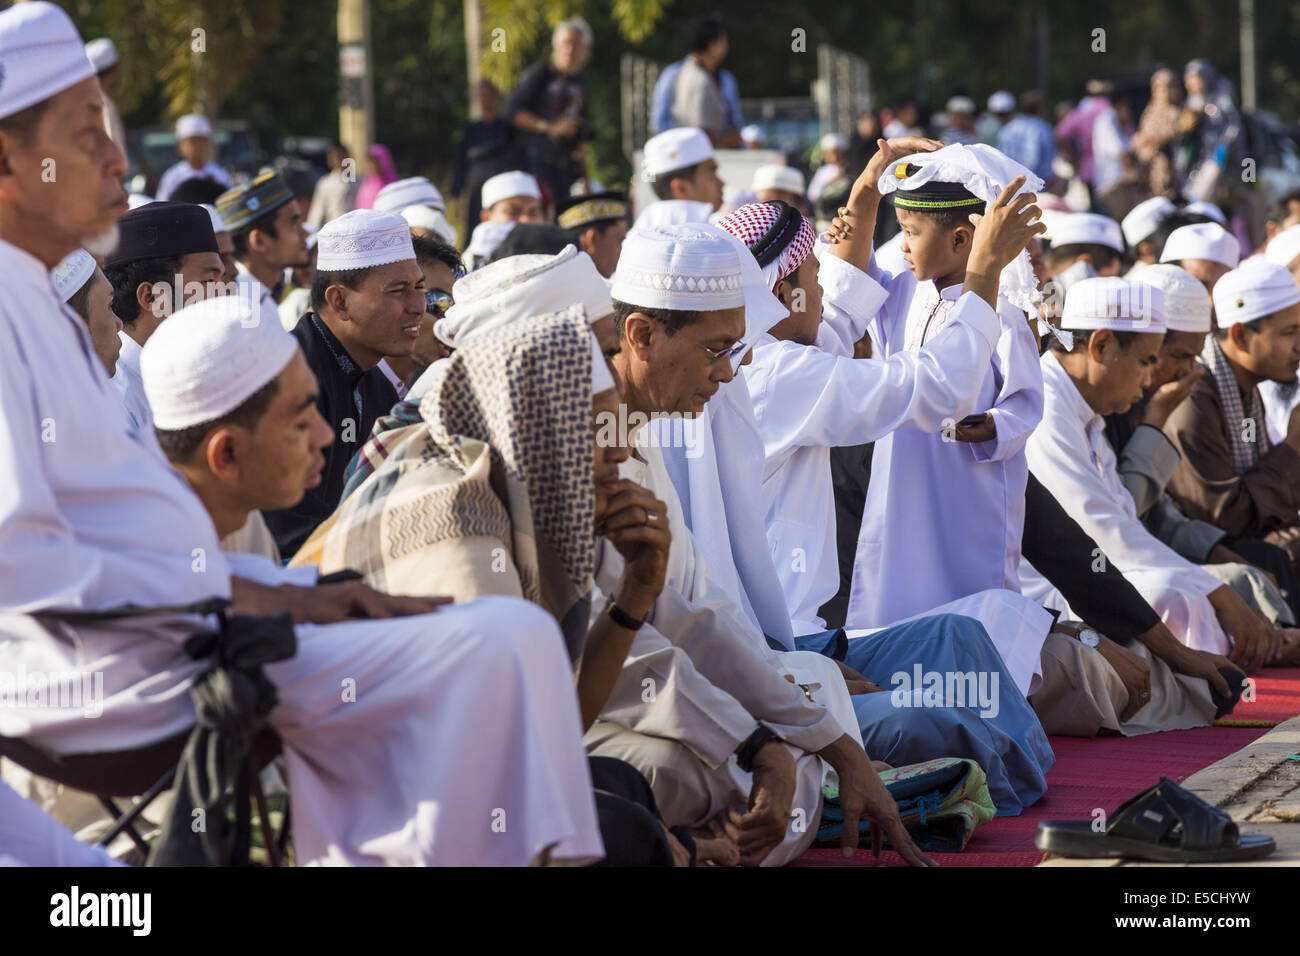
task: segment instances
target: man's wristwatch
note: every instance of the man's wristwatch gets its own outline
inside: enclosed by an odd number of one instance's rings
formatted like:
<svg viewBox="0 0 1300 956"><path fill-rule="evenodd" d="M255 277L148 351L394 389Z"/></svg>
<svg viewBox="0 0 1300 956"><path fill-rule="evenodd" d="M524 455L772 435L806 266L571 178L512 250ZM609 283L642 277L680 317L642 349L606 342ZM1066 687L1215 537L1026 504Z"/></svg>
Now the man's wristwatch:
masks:
<svg viewBox="0 0 1300 956"><path fill-rule="evenodd" d="M781 741L785 738L760 720L756 729L740 746L736 752L738 766L745 772L753 772L753 763L760 749L767 743L774 740Z"/></svg>
<svg viewBox="0 0 1300 956"><path fill-rule="evenodd" d="M606 611L613 622L621 627L633 631L638 631L644 624L644 618L640 619L635 618L618 606L613 598L610 598L606 607Z"/></svg>
<svg viewBox="0 0 1300 956"><path fill-rule="evenodd" d="M1095 629L1088 627L1084 627L1079 631L1078 636L1079 641L1085 646L1093 648L1098 648L1100 641L1100 636Z"/></svg>

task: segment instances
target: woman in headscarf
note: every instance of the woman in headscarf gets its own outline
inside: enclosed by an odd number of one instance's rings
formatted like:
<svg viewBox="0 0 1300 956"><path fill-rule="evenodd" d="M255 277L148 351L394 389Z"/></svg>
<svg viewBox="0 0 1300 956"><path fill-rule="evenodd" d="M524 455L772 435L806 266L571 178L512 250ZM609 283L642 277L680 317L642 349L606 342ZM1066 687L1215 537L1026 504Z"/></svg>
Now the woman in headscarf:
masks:
<svg viewBox="0 0 1300 956"><path fill-rule="evenodd" d="M636 631L662 590L670 541L665 505L639 486L619 478L618 467L630 454L624 444L607 441L603 423L617 416L618 391L581 306L519 321L477 336L428 370L416 421L386 431L383 460L309 540L294 561L319 564L323 573L346 568L360 572L375 587L403 593L444 593L465 601L484 594L514 594L545 607L559 622L576 669L577 692L585 728L595 721L619 676ZM592 757L592 772L608 861L644 866L703 857L738 862L739 852L726 840L694 840L684 831L663 829L649 786L636 770L620 761ZM592 607L597 533L625 558L625 572L609 603L596 615Z"/></svg>
<svg viewBox="0 0 1300 956"><path fill-rule="evenodd" d="M1242 118L1234 97L1230 81L1220 76L1207 59L1194 59L1184 69L1184 82L1187 93L1184 109L1178 120L1178 130L1182 137L1181 147L1175 157L1175 171L1180 174L1184 192L1194 200L1214 200L1216 188L1227 187L1233 177L1224 177L1220 174L1234 161L1242 128Z"/></svg>
<svg viewBox="0 0 1300 956"><path fill-rule="evenodd" d="M1181 111L1179 90L1174 72L1166 68L1159 68L1151 76L1151 98L1141 116L1132 144L1136 158L1140 165L1151 196L1166 196L1173 199L1178 190L1173 178L1170 160L1170 148L1177 131L1177 122Z"/></svg>
<svg viewBox="0 0 1300 956"><path fill-rule="evenodd" d="M398 179L395 166L388 148L381 144L373 144L367 151L367 172L358 189L355 208L360 209L372 208L376 196L382 188Z"/></svg>

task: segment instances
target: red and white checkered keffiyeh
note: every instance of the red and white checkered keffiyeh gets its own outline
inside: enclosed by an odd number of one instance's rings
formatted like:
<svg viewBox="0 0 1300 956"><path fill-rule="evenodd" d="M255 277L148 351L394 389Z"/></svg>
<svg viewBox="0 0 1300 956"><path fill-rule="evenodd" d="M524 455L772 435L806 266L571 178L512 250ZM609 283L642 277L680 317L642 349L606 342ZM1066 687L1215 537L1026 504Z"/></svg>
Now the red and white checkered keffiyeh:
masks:
<svg viewBox="0 0 1300 956"><path fill-rule="evenodd" d="M733 212L717 221L716 225L739 238L750 249L775 226L780 215L779 207L770 203L750 203L740 207ZM774 289L778 282L794 274L812 252L816 239L816 231L807 217L801 217L800 227L785 249L771 262L762 271L769 288Z"/></svg>

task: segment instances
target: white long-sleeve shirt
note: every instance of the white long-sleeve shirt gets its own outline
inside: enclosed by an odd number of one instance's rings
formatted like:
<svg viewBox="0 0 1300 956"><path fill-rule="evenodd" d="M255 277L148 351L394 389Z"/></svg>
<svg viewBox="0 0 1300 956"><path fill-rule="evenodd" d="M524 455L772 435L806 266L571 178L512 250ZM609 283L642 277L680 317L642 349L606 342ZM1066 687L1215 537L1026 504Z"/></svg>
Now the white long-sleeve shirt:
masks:
<svg viewBox="0 0 1300 956"><path fill-rule="evenodd" d="M1153 569L1178 571L1182 581L1204 596L1222 585L1220 580L1169 548L1146 529L1136 514L1134 503L1118 475L1115 453L1104 435L1104 419L1090 407L1053 353L1042 358L1045 399L1043 420L1030 438L1026 452L1033 473L1122 573Z"/></svg>
<svg viewBox="0 0 1300 956"><path fill-rule="evenodd" d="M140 362L142 347L123 331L119 331L120 351L114 374L110 383L119 396L133 434L143 436L153 436L153 415L144 389Z"/></svg>
<svg viewBox="0 0 1300 956"><path fill-rule="evenodd" d="M850 336L860 336L887 293L863 271L832 255L821 259L819 282L823 291L824 348L777 340L767 333L759 340L746 376L766 456L763 483L772 500L766 519L768 536L796 636L825 628L817 610L836 593L839 582L834 504L829 455L830 447L872 442L903 426L934 431L971 413L1001 328L997 314L980 298L970 293L960 299L946 328L919 352L900 352L883 359L853 359Z"/></svg>
<svg viewBox="0 0 1300 956"><path fill-rule="evenodd" d="M990 589L1019 590L1020 550L1028 469L1024 454L1025 443L1042 415L1042 381L1036 340L1023 313L1000 296L998 307L1000 330L991 361L974 403L974 413L990 412L996 425L996 438L982 443L959 443L941 432L902 429L876 442L865 510L859 537L847 621L850 627L882 626L964 596ZM950 323L960 288L957 284L938 291L933 282L919 282L910 274L878 274L873 264L870 276L887 289L890 297L870 328L883 358L904 352L916 354Z"/></svg>

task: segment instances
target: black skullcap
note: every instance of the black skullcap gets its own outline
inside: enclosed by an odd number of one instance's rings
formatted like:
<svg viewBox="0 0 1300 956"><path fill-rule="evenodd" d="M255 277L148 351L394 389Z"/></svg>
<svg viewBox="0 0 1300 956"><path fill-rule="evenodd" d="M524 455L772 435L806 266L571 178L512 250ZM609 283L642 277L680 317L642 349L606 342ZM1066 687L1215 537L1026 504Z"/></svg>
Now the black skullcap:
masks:
<svg viewBox="0 0 1300 956"><path fill-rule="evenodd" d="M981 215L984 211L984 201L975 196L961 183L931 181L913 189L899 189L889 195L896 207L925 212L938 212L956 209ZM908 178L920 170L919 166L912 164L900 165L896 169L895 175L902 179Z"/></svg>
<svg viewBox="0 0 1300 956"><path fill-rule="evenodd" d="M141 206L127 213L118 220L119 240L116 248L105 260L105 266L110 267L134 261L158 258L174 258L193 253L219 252L208 212L200 206L189 203L157 201Z"/></svg>
<svg viewBox="0 0 1300 956"><path fill-rule="evenodd" d="M555 255L569 245L578 245L574 235L567 230L549 223L518 223L510 232L494 252L489 261L493 262L512 256L525 254Z"/></svg>

